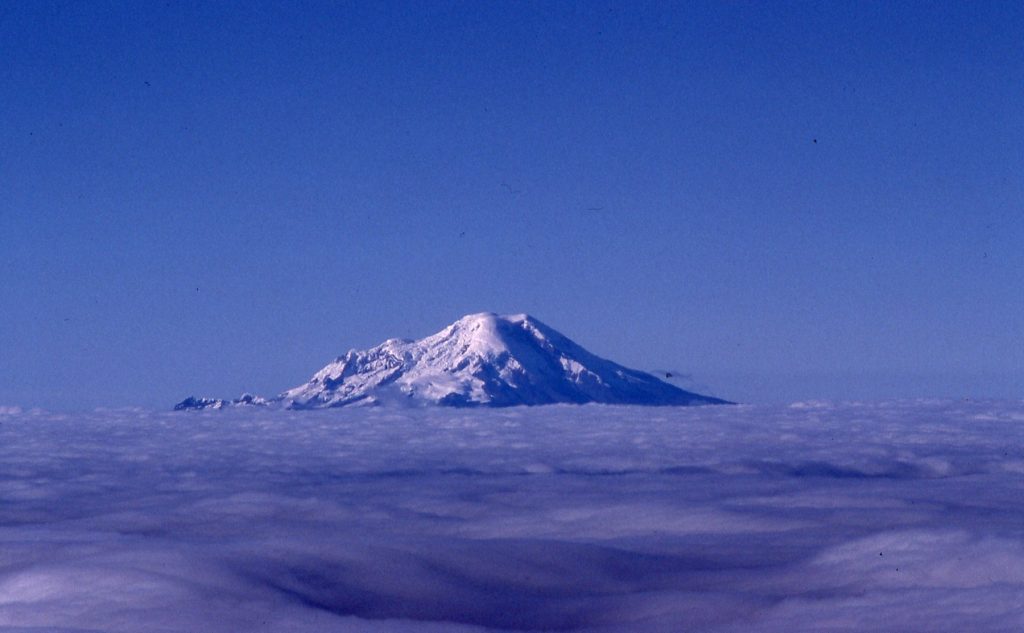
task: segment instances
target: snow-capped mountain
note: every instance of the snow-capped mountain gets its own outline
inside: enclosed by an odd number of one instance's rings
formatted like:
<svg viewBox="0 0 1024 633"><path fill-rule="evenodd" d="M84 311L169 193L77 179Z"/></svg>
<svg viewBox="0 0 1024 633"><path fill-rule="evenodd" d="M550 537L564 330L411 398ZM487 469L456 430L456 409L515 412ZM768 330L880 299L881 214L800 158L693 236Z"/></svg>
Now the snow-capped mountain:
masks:
<svg viewBox="0 0 1024 633"><path fill-rule="evenodd" d="M240 397L230 401L222 399L206 398L198 398L191 396L174 406L174 410L189 410L212 409L216 410L231 406L268 406L271 402L262 397L246 393Z"/></svg>
<svg viewBox="0 0 1024 633"><path fill-rule="evenodd" d="M525 314L501 316L489 312L465 316L436 334L417 340L391 339L367 351L352 350L323 368L306 383L286 391L268 404L300 409L391 403L444 405L457 407L531 405L562 403L595 403L652 405L726 404L724 400L685 391L662 381L650 374L627 368L593 354L541 322ZM231 405L261 405L268 401L244 397L233 402L190 398L175 408L218 408Z"/></svg>

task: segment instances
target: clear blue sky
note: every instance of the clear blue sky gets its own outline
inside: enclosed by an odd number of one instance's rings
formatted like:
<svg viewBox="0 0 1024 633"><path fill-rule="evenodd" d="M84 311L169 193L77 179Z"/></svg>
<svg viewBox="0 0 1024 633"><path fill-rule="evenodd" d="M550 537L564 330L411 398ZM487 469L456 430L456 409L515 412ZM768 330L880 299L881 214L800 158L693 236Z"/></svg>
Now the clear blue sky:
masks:
<svg viewBox="0 0 1024 633"><path fill-rule="evenodd" d="M301 382L334 356L387 338L424 336L469 311L529 312L599 354L641 369L674 368L716 395L748 401L909 396L1024 397L1024 4L1018 2L624 3L192 3L0 3L0 404L70 409L129 404L165 408L188 394L232 396L247 390L271 395Z"/></svg>

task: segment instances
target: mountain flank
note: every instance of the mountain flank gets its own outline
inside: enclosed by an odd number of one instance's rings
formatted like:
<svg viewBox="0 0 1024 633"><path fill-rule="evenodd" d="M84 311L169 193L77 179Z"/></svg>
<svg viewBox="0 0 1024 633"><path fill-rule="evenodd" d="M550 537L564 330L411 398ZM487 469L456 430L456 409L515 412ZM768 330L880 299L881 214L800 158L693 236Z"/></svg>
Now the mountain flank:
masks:
<svg viewBox="0 0 1024 633"><path fill-rule="evenodd" d="M309 381L268 400L248 394L234 400L189 397L175 406L175 410L212 409L239 406L271 406L292 409L314 409L355 405L430 405L460 407L498 407L568 403L595 403L641 405L688 405L729 404L721 399L685 391L646 372L630 369L592 354L568 338L527 314L502 315L479 313L463 317L437 333L419 340L390 339L369 350L352 350L320 369Z"/></svg>

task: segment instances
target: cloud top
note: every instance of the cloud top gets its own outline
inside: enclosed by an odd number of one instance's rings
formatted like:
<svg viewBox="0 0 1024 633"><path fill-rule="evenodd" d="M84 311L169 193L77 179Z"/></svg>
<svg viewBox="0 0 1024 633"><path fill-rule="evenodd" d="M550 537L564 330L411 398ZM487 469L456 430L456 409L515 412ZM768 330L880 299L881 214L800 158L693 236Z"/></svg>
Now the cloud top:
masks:
<svg viewBox="0 0 1024 633"><path fill-rule="evenodd" d="M901 402L656 409L591 405L493 410L408 410L252 411L176 414L121 410L72 415L1 410L0 631L589 631L1010 631L1024 628L1024 499L1024 402L911 401Z"/></svg>

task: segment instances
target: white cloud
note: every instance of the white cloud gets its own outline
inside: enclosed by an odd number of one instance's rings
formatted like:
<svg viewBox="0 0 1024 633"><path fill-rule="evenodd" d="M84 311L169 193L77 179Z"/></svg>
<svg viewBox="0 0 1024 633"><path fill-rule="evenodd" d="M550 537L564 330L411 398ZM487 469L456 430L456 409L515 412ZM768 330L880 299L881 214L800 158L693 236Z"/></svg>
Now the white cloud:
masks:
<svg viewBox="0 0 1024 633"><path fill-rule="evenodd" d="M472 411L364 409L297 413L249 411L178 414L117 410L74 416L4 410L0 433L0 631L409 631L561 630L570 631L1015 631L1024 628L1024 500L1020 495L1024 458L1024 403L922 401L781 407L633 408L594 406Z"/></svg>

